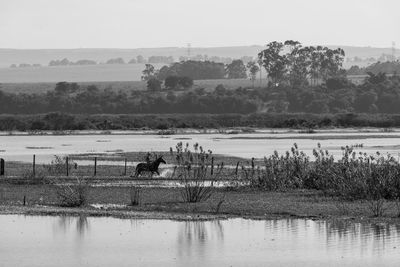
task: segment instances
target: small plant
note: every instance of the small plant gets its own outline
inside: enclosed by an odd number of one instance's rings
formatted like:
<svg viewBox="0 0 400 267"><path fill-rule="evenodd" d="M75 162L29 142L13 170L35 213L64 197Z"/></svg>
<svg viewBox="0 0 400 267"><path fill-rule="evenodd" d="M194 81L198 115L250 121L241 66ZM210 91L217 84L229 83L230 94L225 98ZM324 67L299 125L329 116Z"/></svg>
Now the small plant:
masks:
<svg viewBox="0 0 400 267"><path fill-rule="evenodd" d="M60 206L65 207L79 207L85 205L87 201L88 182L85 180L81 178L77 178L77 183L73 185L55 185L56 189L56 193L59 203Z"/></svg>
<svg viewBox="0 0 400 267"><path fill-rule="evenodd" d="M131 206L135 206L140 205L141 201L141 189L142 188L133 186L133 187L130 188L130 204Z"/></svg>
<svg viewBox="0 0 400 267"><path fill-rule="evenodd" d="M386 211L387 207L385 199L381 198L377 199L371 199L367 202L369 207L372 212L374 217L379 217L383 216L384 212Z"/></svg>

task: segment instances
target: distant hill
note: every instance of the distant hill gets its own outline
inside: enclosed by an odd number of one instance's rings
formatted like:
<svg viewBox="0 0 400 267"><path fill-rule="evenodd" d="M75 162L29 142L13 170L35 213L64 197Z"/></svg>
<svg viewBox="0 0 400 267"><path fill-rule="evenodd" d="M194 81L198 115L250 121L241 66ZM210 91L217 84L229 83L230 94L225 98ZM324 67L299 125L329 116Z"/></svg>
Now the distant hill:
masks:
<svg viewBox="0 0 400 267"><path fill-rule="evenodd" d="M28 63L29 64L40 64L46 67L50 61L60 59L66 58L71 61L75 61L84 59L97 61L98 63L105 62L112 58L122 58L127 62L136 56L141 55L146 58L153 56L171 56L178 60L180 56L187 56L188 51L186 47L166 47L162 48L148 48L126 49L98 49L94 48L76 49L0 49L0 68L8 67L12 64ZM250 56L255 57L264 47L257 45L252 46L218 47L191 47L191 56L202 55L237 58L245 56ZM391 48L358 47L348 46L327 46L331 48L340 47L344 49L347 57L356 57L365 58L374 57L376 58L383 54L391 54ZM397 55L400 55L400 50L397 50Z"/></svg>
<svg viewBox="0 0 400 267"><path fill-rule="evenodd" d="M110 81L136 81L140 80L141 72L144 68L144 64L102 64L82 66L71 65L63 66L48 67L49 62L53 60L60 60L66 58L70 61L75 62L79 60L91 60L100 63L106 63L109 59L122 58L126 63L140 55L147 59L151 56L171 56L177 61L182 56L187 56L188 51L186 47L168 47L164 48L113 49L0 49L0 83L33 83L67 81L71 82ZM230 58L234 59L246 56L255 58L264 47L255 45L253 46L219 47L211 47L205 48L191 47L191 56L204 55L210 57ZM348 46L340 46L345 50L347 57L371 58L370 57L378 58L383 54L391 54L391 48L356 47ZM358 65L362 68L371 63L365 61L356 63L346 61L344 67L349 68L353 65ZM9 68L13 64L19 65L23 63L31 65L39 63L42 67L28 67ZM154 64L157 69L166 64ZM331 48L337 48L338 46L328 46ZM400 50L397 50L397 55L400 55Z"/></svg>

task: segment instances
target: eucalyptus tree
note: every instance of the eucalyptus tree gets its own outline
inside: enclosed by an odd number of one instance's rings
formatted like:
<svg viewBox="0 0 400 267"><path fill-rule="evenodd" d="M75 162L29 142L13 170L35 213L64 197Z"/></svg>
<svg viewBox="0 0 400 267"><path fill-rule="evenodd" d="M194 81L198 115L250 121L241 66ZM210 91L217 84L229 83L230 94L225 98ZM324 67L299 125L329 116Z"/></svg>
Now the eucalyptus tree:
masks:
<svg viewBox="0 0 400 267"><path fill-rule="evenodd" d="M239 59L237 60L233 60L230 64L226 65L226 72L228 79L243 79L247 78L246 67L243 62L243 61Z"/></svg>
<svg viewBox="0 0 400 267"><path fill-rule="evenodd" d="M263 67L266 69L268 77L270 78L274 84L277 84L284 80L287 69L287 56L283 52L284 44L280 42L275 41L268 44L266 49L262 51L258 54L258 57L262 63Z"/></svg>
<svg viewBox="0 0 400 267"><path fill-rule="evenodd" d="M297 86L301 86L309 84L307 78L309 71L310 65L310 61L309 59L310 55L308 47L302 47L301 43L297 41L287 40L284 44L288 51L286 55L287 60L287 64L288 80L292 87Z"/></svg>
<svg viewBox="0 0 400 267"><path fill-rule="evenodd" d="M254 87L254 83L256 78L257 73L261 70L260 69L256 62L252 61L249 61L246 66L248 70L250 75L250 79L252 82L252 87Z"/></svg>

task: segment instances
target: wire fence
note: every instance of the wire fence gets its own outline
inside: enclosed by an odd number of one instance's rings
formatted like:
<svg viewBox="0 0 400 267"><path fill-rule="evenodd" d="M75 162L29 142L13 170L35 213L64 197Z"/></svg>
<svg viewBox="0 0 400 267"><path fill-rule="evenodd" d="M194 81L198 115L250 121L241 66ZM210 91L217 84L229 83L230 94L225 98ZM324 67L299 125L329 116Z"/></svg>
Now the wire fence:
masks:
<svg viewBox="0 0 400 267"><path fill-rule="evenodd" d="M135 166L139 163L131 160L126 157L113 157L112 159L95 156L91 157L79 158L67 156L55 156L53 160L49 163L38 163L38 155L32 155L32 162L26 162L6 161L0 158L0 176L7 177L19 177L23 178L42 177L95 177L126 178L135 176ZM243 175L243 166L239 160L236 164L230 165L226 165L222 162L217 162L212 158L208 171L212 177L218 171L220 171L220 179L236 179ZM153 178L164 179L173 178L174 165L168 164L160 167L159 171L160 175L146 173L139 178ZM255 170L254 160L248 163L248 168Z"/></svg>
<svg viewBox="0 0 400 267"><path fill-rule="evenodd" d="M92 176L96 177L107 176L131 176L135 168L133 162L128 162L128 158L116 158L111 162L100 157L94 157L83 160L77 160L67 156L63 157L57 156L49 163L37 163L37 156L32 154L32 162L19 162L11 161L7 162L3 160L0 161L0 175L10 177L14 176L23 177L59 176L67 177L82 176Z"/></svg>

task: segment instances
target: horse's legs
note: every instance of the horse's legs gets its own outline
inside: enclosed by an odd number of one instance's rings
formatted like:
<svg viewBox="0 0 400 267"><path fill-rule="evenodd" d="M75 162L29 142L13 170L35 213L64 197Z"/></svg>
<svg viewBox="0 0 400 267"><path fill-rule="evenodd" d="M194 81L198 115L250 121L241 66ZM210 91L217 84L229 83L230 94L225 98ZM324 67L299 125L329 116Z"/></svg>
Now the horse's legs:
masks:
<svg viewBox="0 0 400 267"><path fill-rule="evenodd" d="M141 171L140 169L136 169L135 172L135 177L138 177L140 175Z"/></svg>

